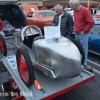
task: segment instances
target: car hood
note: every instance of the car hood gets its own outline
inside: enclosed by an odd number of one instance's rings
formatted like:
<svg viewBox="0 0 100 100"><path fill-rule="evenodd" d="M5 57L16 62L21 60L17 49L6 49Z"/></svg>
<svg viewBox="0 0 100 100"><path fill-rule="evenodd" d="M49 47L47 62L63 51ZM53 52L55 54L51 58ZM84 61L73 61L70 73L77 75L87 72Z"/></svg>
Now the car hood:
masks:
<svg viewBox="0 0 100 100"><path fill-rule="evenodd" d="M45 16L47 17L42 17L32 18L28 18L31 19L41 21L49 22L54 20L52 19L55 17L51 16Z"/></svg>
<svg viewBox="0 0 100 100"><path fill-rule="evenodd" d="M61 76L59 77L66 77L70 78L75 77L81 73L81 68L82 70L81 63L81 55L78 49L74 43L72 43L72 41L64 37L60 37L58 42L57 42L50 40L46 40L45 42L45 39L39 39L35 41L34 40L33 48L35 48L36 58L38 59L38 63L42 64L46 66L50 66L48 67L53 68L54 73L55 71L56 76L57 74Z"/></svg>

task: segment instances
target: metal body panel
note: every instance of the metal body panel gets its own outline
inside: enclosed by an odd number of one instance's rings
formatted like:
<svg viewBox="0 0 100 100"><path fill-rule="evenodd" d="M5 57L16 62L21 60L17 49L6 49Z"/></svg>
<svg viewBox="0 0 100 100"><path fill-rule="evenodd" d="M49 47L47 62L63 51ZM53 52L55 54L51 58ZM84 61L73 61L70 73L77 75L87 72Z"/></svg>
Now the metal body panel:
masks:
<svg viewBox="0 0 100 100"><path fill-rule="evenodd" d="M48 68L53 69L53 70L55 74L60 76L61 77L74 77L80 74L81 72L82 67L81 66L81 55L78 49L74 43L68 39L63 37L62 37L57 41L59 42L52 41L46 42L45 39L40 39L35 41L33 45L34 49L35 47L36 58L38 63L47 67Z"/></svg>

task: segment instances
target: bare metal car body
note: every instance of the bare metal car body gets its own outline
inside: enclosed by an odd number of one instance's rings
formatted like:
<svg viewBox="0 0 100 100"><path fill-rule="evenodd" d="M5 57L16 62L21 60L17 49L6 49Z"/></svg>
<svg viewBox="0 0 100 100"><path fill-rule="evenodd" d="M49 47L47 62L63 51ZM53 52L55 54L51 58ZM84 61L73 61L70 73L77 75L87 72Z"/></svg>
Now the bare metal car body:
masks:
<svg viewBox="0 0 100 100"><path fill-rule="evenodd" d="M24 29L23 27L21 34L15 34L14 36L15 42L13 43L19 47L23 47L21 46L25 47L25 48L28 52L31 58L32 63L37 67L35 68L37 68L42 71L47 75L53 78L61 77L65 77L70 78L78 76L81 72L82 67L81 62L81 55L76 45L70 40L64 37L61 37L57 40L59 41L50 40L46 41L44 38L40 39L34 40L32 45L32 49L28 48L24 43L23 45L23 41L24 37L19 35L25 34L24 33L25 30L27 34L31 34L29 33L30 31L28 30L30 30L29 26L26 26ZM36 34L37 33L38 33L33 27L31 30L32 31ZM26 28L28 28L28 29L26 31Z"/></svg>
<svg viewBox="0 0 100 100"><path fill-rule="evenodd" d="M37 62L41 65L45 66L45 67L50 69L54 71L52 72L56 73L54 74L61 77L74 77L80 74L81 70L81 56L79 51L77 47L69 40L63 37L61 37L58 41L58 42L53 41L51 42L46 42L45 39L38 40L34 41L33 46L34 51L35 49L35 54L36 62Z"/></svg>
<svg viewBox="0 0 100 100"><path fill-rule="evenodd" d="M38 27L31 25L32 26L27 26L22 29L21 32L15 32L13 36L11 37L6 37L5 40L4 40L2 35L0 35L1 48L0 48L3 55L5 56L14 55L16 59L16 65L17 67L22 80L25 84L28 87L32 86L34 81L35 88L36 87L37 89L39 85L40 88L40 86L36 79L34 70L36 70L33 68L36 68L41 71L48 76L54 79L57 78L73 78L78 76L81 74L82 66L84 62L84 53L82 53L83 48L79 47L76 43L69 39L61 36L62 37L50 39L46 39L46 38L42 36L42 32L41 31ZM33 42L32 42L31 48L29 42L28 44L26 43L30 41L31 38ZM11 49L14 52L10 52ZM8 55L7 53L8 50ZM25 40L26 38L26 42ZM41 88L42 90L42 87Z"/></svg>

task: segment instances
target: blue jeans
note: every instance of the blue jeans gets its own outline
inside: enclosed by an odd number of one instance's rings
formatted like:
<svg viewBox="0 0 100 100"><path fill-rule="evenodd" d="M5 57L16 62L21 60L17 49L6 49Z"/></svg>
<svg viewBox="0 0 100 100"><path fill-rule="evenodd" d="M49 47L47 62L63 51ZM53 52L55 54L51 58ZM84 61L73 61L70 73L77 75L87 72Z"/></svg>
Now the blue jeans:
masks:
<svg viewBox="0 0 100 100"><path fill-rule="evenodd" d="M88 45L89 33L87 34L75 34L75 39L79 41L81 44L84 50L85 54L85 60L83 66L86 67L87 67L87 63L88 55Z"/></svg>

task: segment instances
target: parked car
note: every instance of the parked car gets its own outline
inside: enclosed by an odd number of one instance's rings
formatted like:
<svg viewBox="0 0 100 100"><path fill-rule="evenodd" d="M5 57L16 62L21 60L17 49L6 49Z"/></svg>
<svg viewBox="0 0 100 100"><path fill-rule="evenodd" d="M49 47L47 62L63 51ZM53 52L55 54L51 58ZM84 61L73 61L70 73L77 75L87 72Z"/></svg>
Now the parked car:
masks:
<svg viewBox="0 0 100 100"><path fill-rule="evenodd" d="M45 27L43 26L48 26L52 25L52 22L54 17L56 13L56 12L49 10L39 10L35 11L34 12L32 11L28 13L26 20L27 25L35 25L42 29Z"/></svg>
<svg viewBox="0 0 100 100"><path fill-rule="evenodd" d="M26 5L24 6L20 6L24 12L26 16L30 11L36 10L35 11L40 9L35 5Z"/></svg>
<svg viewBox="0 0 100 100"><path fill-rule="evenodd" d="M0 0L0 18L4 23L5 21L4 25L4 29L3 30L5 34L5 37L6 35L8 39L8 36L12 36L15 32L16 29L20 29L19 30L23 28L25 25L26 18L24 13L17 3L18 0ZM0 83L2 87L3 93L9 93L10 95L11 91L10 93L11 89L11 85L13 84L11 76L9 76L9 73L5 66L3 64L3 68L2 65L0 65L1 69L0 67L0 75L3 75L1 76L0 77L0 81L1 79ZM2 44L0 40L0 46L2 49ZM10 23L10 25L6 24L7 23L5 22ZM4 45L4 49L5 48L6 45ZM9 27L12 26L13 26L13 28ZM5 53L7 54L7 50ZM4 50L3 49L1 50L0 51ZM6 28L5 26L6 25ZM3 42L4 44L4 41ZM5 77L2 77L3 76Z"/></svg>
<svg viewBox="0 0 100 100"><path fill-rule="evenodd" d="M8 28L8 24L4 23L5 24L4 28L5 26L4 30L3 30L6 36L10 35L14 35L12 34L14 33L16 28L18 29L19 28L20 29L25 26L26 21L25 23L26 19L25 14L24 13L17 3L15 3L19 0L8 0L10 1L6 0L2 0L1 2L0 0L0 18L1 20L10 24L9 26ZM11 26L13 26L13 29L10 27Z"/></svg>
<svg viewBox="0 0 100 100"><path fill-rule="evenodd" d="M89 52L90 52L100 55L100 21L95 21L95 24L93 28L91 29L89 37Z"/></svg>

